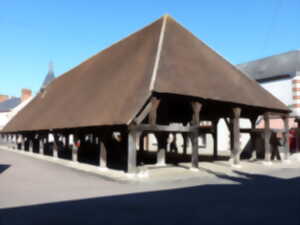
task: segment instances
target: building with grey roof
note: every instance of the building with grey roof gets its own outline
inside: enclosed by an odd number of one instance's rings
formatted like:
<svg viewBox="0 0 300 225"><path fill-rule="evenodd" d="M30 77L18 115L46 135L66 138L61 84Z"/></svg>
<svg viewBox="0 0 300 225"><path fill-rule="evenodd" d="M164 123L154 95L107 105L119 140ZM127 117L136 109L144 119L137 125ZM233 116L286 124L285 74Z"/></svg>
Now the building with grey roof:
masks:
<svg viewBox="0 0 300 225"><path fill-rule="evenodd" d="M9 97L5 95L0 95L0 130L4 127L9 120L10 120L29 103L32 99L32 94L31 90L27 89L22 89L20 97ZM53 65L51 61L49 64L49 69L47 74L41 86L41 90L47 86L49 84L55 79L53 67Z"/></svg>
<svg viewBox="0 0 300 225"><path fill-rule="evenodd" d="M288 52L256 60L241 64L237 65L237 69L238 68L252 78L259 82L264 82L281 79L287 78L291 78L295 76L297 71L300 71L300 50L294 50Z"/></svg>
<svg viewBox="0 0 300 225"><path fill-rule="evenodd" d="M251 78L258 82L266 89L286 104L291 107L293 104L293 100L292 81L295 76L300 73L300 50L295 50L271 56L241 64L235 66Z"/></svg>
<svg viewBox="0 0 300 225"><path fill-rule="evenodd" d="M7 112L11 110L17 106L21 103L21 98L13 97L12 97L8 99L7 100L0 103L0 112Z"/></svg>

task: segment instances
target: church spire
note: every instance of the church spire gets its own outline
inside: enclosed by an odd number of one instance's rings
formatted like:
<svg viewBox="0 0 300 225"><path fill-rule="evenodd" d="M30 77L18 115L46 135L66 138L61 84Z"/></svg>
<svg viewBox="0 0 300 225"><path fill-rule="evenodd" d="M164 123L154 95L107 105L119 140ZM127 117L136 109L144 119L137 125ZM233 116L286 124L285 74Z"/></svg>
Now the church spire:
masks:
<svg viewBox="0 0 300 225"><path fill-rule="evenodd" d="M53 65L52 59L51 61L50 59L48 66L48 75L50 73L54 74Z"/></svg>
<svg viewBox="0 0 300 225"><path fill-rule="evenodd" d="M48 65L48 72L42 84L41 89L43 89L50 83L55 79L54 72L53 62L51 60Z"/></svg>

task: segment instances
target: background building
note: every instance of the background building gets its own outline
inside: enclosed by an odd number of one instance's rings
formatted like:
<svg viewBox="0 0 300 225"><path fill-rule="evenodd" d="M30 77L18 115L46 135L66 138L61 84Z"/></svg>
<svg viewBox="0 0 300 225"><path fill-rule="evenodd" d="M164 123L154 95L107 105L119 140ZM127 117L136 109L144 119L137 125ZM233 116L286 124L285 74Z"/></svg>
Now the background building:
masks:
<svg viewBox="0 0 300 225"><path fill-rule="evenodd" d="M246 74L250 78L255 80L264 88L288 106L293 111L290 113L289 126L290 128L294 128L297 126L295 122L295 117L299 116L299 112L297 112L299 107L297 96L300 89L295 88L295 83L298 78L299 80L300 72L300 50L295 50L284 53L260 59L237 65L236 67ZM226 150L230 149L229 136L229 132L223 119L219 123L218 150ZM271 129L283 129L284 126L281 118L273 117L270 122ZM250 136L247 134L242 134L241 139L242 147L245 147L249 140ZM251 126L250 122L247 120L241 120L241 127L247 128ZM261 129L264 125L263 121L260 117L257 122L257 127ZM208 143L208 149L211 144Z"/></svg>
<svg viewBox="0 0 300 225"><path fill-rule="evenodd" d="M0 130L21 110L33 99L32 91L29 89L23 88L21 91L21 96L19 97L10 97L6 95L0 95ZM52 62L50 62L49 65L49 69L47 74L41 86L41 90L47 86L51 81L55 79Z"/></svg>

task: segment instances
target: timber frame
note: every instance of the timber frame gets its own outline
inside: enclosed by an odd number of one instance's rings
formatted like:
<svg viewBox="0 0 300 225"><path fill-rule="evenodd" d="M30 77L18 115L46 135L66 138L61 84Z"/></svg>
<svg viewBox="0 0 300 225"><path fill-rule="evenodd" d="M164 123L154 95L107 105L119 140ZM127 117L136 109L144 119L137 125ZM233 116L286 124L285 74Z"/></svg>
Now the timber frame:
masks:
<svg viewBox="0 0 300 225"><path fill-rule="evenodd" d="M98 165L103 170L107 169L108 165L108 154L110 150L109 142L116 131L121 134L122 144L127 150L126 172L133 174L138 173L137 154L137 150L144 151L144 137L153 133L157 140L158 144L156 159L156 165L161 166L166 165L167 148L169 149L168 138L169 134L181 134L184 141L184 152L186 148L187 139L190 139L192 144L191 163L191 169L197 169L199 164L199 151L198 138L200 134L212 134L214 146L213 151L213 159L217 159L218 155L217 142L217 126L220 119L224 118L230 132L231 146L231 159L234 166L240 163L241 148L240 143L240 133L249 133L251 137L251 142L254 143L257 133L264 134L265 156L265 161L270 162L270 143L271 131L269 123L271 112L264 110L253 110L248 112L249 108L238 105L233 105L227 104L225 109L218 106L213 102L209 102L199 99L165 95L155 93L149 100L142 109L128 125L93 127L27 132L2 134L8 142L13 144L14 148L18 148L24 151L26 150L33 153L46 154L47 145L49 145L49 138L52 134L53 139L52 154L53 158L60 158L61 148L68 148L72 151L70 159L74 162L78 162L78 155L79 149L84 140L87 136L96 144L99 152ZM276 113L281 117L284 122L285 127L284 132L284 141L285 155L284 159L288 158L289 151L288 138L288 114L284 113ZM240 118L248 118L251 123L251 129L241 129L239 125ZM256 122L261 115L265 122L265 129L256 129ZM211 126L202 126L200 121L211 121ZM180 111L176 112L177 106ZM214 110L219 108L220 112ZM211 107L214 111L209 111Z"/></svg>

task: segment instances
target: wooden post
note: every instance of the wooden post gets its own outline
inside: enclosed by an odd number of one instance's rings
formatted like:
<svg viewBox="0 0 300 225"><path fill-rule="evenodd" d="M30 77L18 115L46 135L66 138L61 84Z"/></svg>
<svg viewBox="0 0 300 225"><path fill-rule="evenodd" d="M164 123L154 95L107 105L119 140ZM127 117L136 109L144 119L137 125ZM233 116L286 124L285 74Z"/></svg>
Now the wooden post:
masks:
<svg viewBox="0 0 300 225"><path fill-rule="evenodd" d="M188 137L187 133L182 133L183 141L183 154L186 155L187 155L187 151Z"/></svg>
<svg viewBox="0 0 300 225"><path fill-rule="evenodd" d="M150 146L148 145L150 145L149 140L149 134L147 133L145 137L145 150L149 151Z"/></svg>
<svg viewBox="0 0 300 225"><path fill-rule="evenodd" d="M166 146L164 146L163 139L159 136L162 134L156 134L157 144L158 142L157 160L157 165L165 165L166 157ZM155 126L157 123L157 111L160 104L160 99L159 99L156 97L152 97L151 102L151 109L149 113L149 123L150 125Z"/></svg>
<svg viewBox="0 0 300 225"><path fill-rule="evenodd" d="M29 139L29 152L33 153L33 137L32 137L30 138Z"/></svg>
<svg viewBox="0 0 300 225"><path fill-rule="evenodd" d="M127 168L127 173L134 174L137 172L137 153L136 144L139 139L140 132L136 131L135 129L129 128L128 137L128 147L127 145L128 151Z"/></svg>
<svg viewBox="0 0 300 225"><path fill-rule="evenodd" d="M265 155L265 161L270 162L271 158L271 154L270 137L271 137L270 122L269 113L265 113L264 116L264 139Z"/></svg>
<svg viewBox="0 0 300 225"><path fill-rule="evenodd" d="M159 106L160 102L160 100L156 97L152 97L151 102L151 109L149 113L149 124L152 125L156 125L157 121L157 110Z"/></svg>
<svg viewBox="0 0 300 225"><path fill-rule="evenodd" d="M198 131L199 130L195 129L196 130L191 133L192 150L191 160L192 168L198 168L199 157L198 156Z"/></svg>
<svg viewBox="0 0 300 225"><path fill-rule="evenodd" d="M238 165L240 161L241 146L240 145L240 128L239 121L241 113L241 108L235 107L237 108L233 108L233 163L234 165Z"/></svg>
<svg viewBox="0 0 300 225"><path fill-rule="evenodd" d="M74 162L78 162L78 150L80 146L80 140L77 134L74 134L73 137L72 153L72 161Z"/></svg>
<svg viewBox="0 0 300 225"><path fill-rule="evenodd" d="M213 137L213 158L216 159L218 158L218 123L219 119L215 120L211 123L213 123L213 127L214 131L212 135Z"/></svg>
<svg viewBox="0 0 300 225"><path fill-rule="evenodd" d="M295 136L296 140L296 147L295 152L299 152L300 146L300 118L296 118L295 120L297 124L296 133L296 138Z"/></svg>
<svg viewBox="0 0 300 225"><path fill-rule="evenodd" d="M167 143L168 133L160 133L155 135L157 140L158 146L157 156L157 160L156 165L161 166L167 165L166 164L166 157Z"/></svg>
<svg viewBox="0 0 300 225"><path fill-rule="evenodd" d="M58 158L58 148L59 138L58 134L54 134L56 133L52 134L54 135L53 150L53 156L54 158Z"/></svg>
<svg viewBox="0 0 300 225"><path fill-rule="evenodd" d="M17 144L17 136L15 133L13 136L13 140L12 149L17 149L17 146L16 148Z"/></svg>
<svg viewBox="0 0 300 225"><path fill-rule="evenodd" d="M257 159L258 155L257 151L256 140L257 136L255 132L256 126L257 116L250 118L251 126L250 138L251 144L251 156L250 160L252 160Z"/></svg>
<svg viewBox="0 0 300 225"><path fill-rule="evenodd" d="M65 149L69 149L70 141L69 135L68 132L65 136Z"/></svg>
<svg viewBox="0 0 300 225"><path fill-rule="evenodd" d="M44 155L44 139L42 136L39 140L39 154Z"/></svg>
<svg viewBox="0 0 300 225"><path fill-rule="evenodd" d="M288 115L284 115L282 118L284 123L284 130L283 134L284 146L284 160L288 160L290 151L289 146L289 120Z"/></svg>
<svg viewBox="0 0 300 225"><path fill-rule="evenodd" d="M107 169L107 150L104 143L104 140L99 137L100 147L100 160L99 158L100 168L103 169Z"/></svg>
<svg viewBox="0 0 300 225"><path fill-rule="evenodd" d="M192 168L193 168L197 169L198 167L199 158L198 153L198 138L199 134L198 132L198 128L195 128L191 133L192 151L191 160ZM192 118L191 124L194 126L200 126L200 112L202 108L202 104L199 102L192 102L193 117Z"/></svg>
<svg viewBox="0 0 300 225"><path fill-rule="evenodd" d="M20 149L21 151L25 151L25 139L24 135L21 135L21 144Z"/></svg>
<svg viewBox="0 0 300 225"><path fill-rule="evenodd" d="M234 148L234 130L233 126L234 128L234 123L232 118L230 118L229 123L230 138L230 148L232 152Z"/></svg>
<svg viewBox="0 0 300 225"><path fill-rule="evenodd" d="M230 117L227 121L227 118L224 118L224 120L226 124L229 131L229 144L231 153L232 155L232 151L234 147L233 140L234 139L233 136L233 119L231 118Z"/></svg>
<svg viewBox="0 0 300 225"><path fill-rule="evenodd" d="M145 142L144 144L145 134L141 134L139 140L139 150L140 152L144 152L144 146Z"/></svg>

